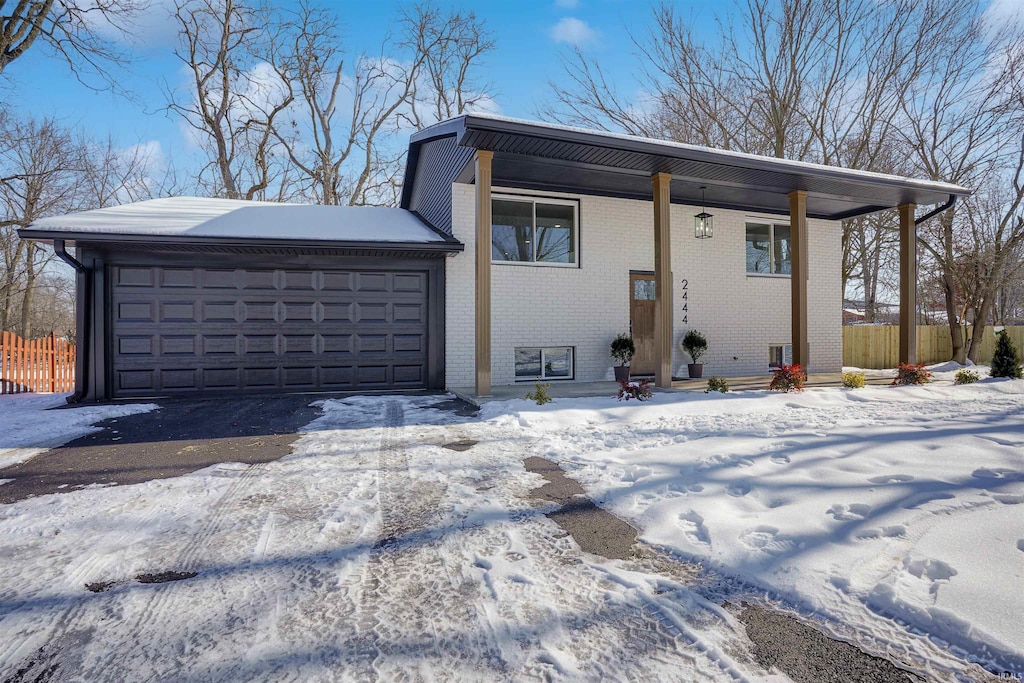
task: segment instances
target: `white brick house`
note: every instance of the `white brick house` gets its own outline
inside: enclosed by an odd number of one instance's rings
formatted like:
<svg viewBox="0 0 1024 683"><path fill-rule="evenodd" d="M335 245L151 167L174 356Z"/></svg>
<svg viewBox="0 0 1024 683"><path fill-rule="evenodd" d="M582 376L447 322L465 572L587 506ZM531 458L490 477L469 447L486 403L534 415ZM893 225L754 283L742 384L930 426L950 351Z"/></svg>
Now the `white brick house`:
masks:
<svg viewBox="0 0 1024 683"><path fill-rule="evenodd" d="M688 371L680 341L689 330L701 331L709 343L705 375L739 376L767 373L770 363L796 363L811 372L837 371L841 364L841 224L847 218L898 208L900 217L901 361L912 362L915 354L916 224L970 191L956 186L493 116L463 115L412 135L400 208L308 206L178 196L39 220L19 232L22 237L53 243L55 254L77 272L76 326L82 347L77 357L75 401L222 393L395 391L457 389L464 395L490 396L493 384L610 380L615 376L608 346L619 333L630 333L638 348L630 369L666 388ZM915 219L915 205L943 205ZM695 216L712 214L713 234Z"/></svg>
<svg viewBox="0 0 1024 683"><path fill-rule="evenodd" d="M670 386L673 376L685 376L688 359L680 344L691 328L706 335L705 375L737 376L767 373L771 362L797 362L810 372L833 372L841 369L842 220L887 209L900 208L902 298L906 314L913 315L916 277L916 204L949 204L970 191L957 186L493 116L473 114L443 122L412 136L402 205L466 246L446 259L444 384L450 388L472 387L477 395L488 395L491 386L536 381L593 381L614 379L609 347L616 334L631 332L636 341L641 309L636 297L653 299L649 349L657 385ZM713 215L714 231L711 239L697 239L695 216L705 210ZM913 360L916 328L904 324L901 355Z"/></svg>
<svg viewBox="0 0 1024 683"><path fill-rule="evenodd" d="M515 382L514 349L530 347L572 347L575 351L575 380L584 381L613 379L609 343L618 333L630 331L629 272L653 270L653 210L651 202L615 198L494 188L495 196L510 192L538 197L570 198L579 200L580 263L578 268L547 268L542 265L494 262L492 272L492 382L501 385ZM788 277L747 273L744 254L745 226L748 222L778 221L778 216L715 209L714 238L698 241L693 235L693 216L701 210L700 206L673 205L671 219L673 301L673 374L685 377L688 358L678 343L689 328L703 332L709 341L705 374L738 376L769 372L769 345L790 344L790 289ZM473 185L452 184L452 234L466 245L466 251L448 259L446 270L446 381L449 387L468 387L474 384L474 286L475 214ZM838 221L810 220L809 257L816 267L809 273L810 372L833 372L841 368L841 225ZM685 279L687 299L681 299Z"/></svg>

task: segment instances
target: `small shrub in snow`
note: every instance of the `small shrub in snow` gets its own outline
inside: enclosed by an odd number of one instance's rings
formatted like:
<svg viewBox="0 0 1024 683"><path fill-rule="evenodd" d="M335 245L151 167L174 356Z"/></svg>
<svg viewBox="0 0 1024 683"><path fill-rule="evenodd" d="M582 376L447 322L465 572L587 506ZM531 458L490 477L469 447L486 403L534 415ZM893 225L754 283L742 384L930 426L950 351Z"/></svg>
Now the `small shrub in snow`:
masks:
<svg viewBox="0 0 1024 683"><path fill-rule="evenodd" d="M955 385L961 385L974 383L980 381L980 376L978 372L967 369L961 369L956 372L954 378Z"/></svg>
<svg viewBox="0 0 1024 683"><path fill-rule="evenodd" d="M730 390L726 379L722 377L713 376L708 379L707 386L705 393L709 393L713 391L721 393L726 393Z"/></svg>
<svg viewBox="0 0 1024 683"><path fill-rule="evenodd" d="M895 378L891 384L895 386L915 385L919 385L931 382L932 373L926 369L924 364L914 364L900 363L897 369Z"/></svg>
<svg viewBox="0 0 1024 683"><path fill-rule="evenodd" d="M802 391L806 377L801 365L797 364L785 365L773 370L773 377L769 385L769 390L787 393L793 391Z"/></svg>
<svg viewBox="0 0 1024 683"><path fill-rule="evenodd" d="M1018 379L1022 378L1021 358L1020 354L1004 329L999 333L996 346L991 365L990 376L995 377L1006 377Z"/></svg>
<svg viewBox="0 0 1024 683"><path fill-rule="evenodd" d="M524 398L535 401L539 405L543 405L554 400L548 393L551 384L537 382L533 391L526 394Z"/></svg>
<svg viewBox="0 0 1024 683"><path fill-rule="evenodd" d="M629 382L623 381L619 383L620 385L617 395L618 400L625 400L636 399L639 401L644 401L650 399L653 395L650 388L650 382L646 379L639 382Z"/></svg>
<svg viewBox="0 0 1024 683"><path fill-rule="evenodd" d="M865 387L865 376L863 373L849 372L844 372L842 376L842 385L847 388L856 389Z"/></svg>

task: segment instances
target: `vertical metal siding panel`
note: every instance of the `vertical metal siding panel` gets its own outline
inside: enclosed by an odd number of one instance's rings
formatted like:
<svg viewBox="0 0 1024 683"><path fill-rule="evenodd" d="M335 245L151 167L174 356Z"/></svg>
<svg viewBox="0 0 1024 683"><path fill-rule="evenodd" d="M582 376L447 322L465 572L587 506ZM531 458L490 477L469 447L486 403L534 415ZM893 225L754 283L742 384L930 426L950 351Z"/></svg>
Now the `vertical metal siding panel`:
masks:
<svg viewBox="0 0 1024 683"><path fill-rule="evenodd" d="M421 147L415 176L416 180L410 198L409 208L419 214L433 226L451 235L451 185L459 173L472 158L474 150L468 147L462 147L458 145L455 137L447 137L425 143Z"/></svg>

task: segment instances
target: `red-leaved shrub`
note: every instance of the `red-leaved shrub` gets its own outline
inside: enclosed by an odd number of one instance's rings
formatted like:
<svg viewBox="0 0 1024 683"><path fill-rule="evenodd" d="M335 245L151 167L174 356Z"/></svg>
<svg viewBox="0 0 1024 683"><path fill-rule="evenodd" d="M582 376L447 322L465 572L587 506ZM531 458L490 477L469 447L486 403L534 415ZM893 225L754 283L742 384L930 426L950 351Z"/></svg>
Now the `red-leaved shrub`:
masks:
<svg viewBox="0 0 1024 683"><path fill-rule="evenodd" d="M639 383L622 381L619 389L617 395L618 400L625 400L636 399L639 401L649 400L652 396L649 380L641 380Z"/></svg>
<svg viewBox="0 0 1024 683"><path fill-rule="evenodd" d="M803 390L806 377L801 365L797 364L785 365L773 370L773 377L768 388L772 391L778 391L787 393L793 391L799 392Z"/></svg>
<svg viewBox="0 0 1024 683"><path fill-rule="evenodd" d="M932 373L927 370L924 364L914 364L900 363L897 369L895 377L891 385L897 386L925 384L931 382Z"/></svg>

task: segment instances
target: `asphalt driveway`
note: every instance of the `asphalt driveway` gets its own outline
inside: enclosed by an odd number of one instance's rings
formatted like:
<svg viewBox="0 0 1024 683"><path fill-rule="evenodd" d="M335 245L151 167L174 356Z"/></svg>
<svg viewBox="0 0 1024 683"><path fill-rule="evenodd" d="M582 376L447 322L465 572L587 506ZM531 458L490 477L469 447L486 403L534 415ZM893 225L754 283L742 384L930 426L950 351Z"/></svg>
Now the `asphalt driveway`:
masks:
<svg viewBox="0 0 1024 683"><path fill-rule="evenodd" d="M32 496L73 491L89 485L125 485L182 475L222 462L256 464L274 461L288 454L300 428L314 420L321 412L310 404L316 400L307 394L223 399L174 399L160 401L158 410L98 422L103 429L48 451L26 462L0 470L0 478L10 480L0 488L0 504L12 503ZM60 410L54 410L54 419L59 420Z"/></svg>

